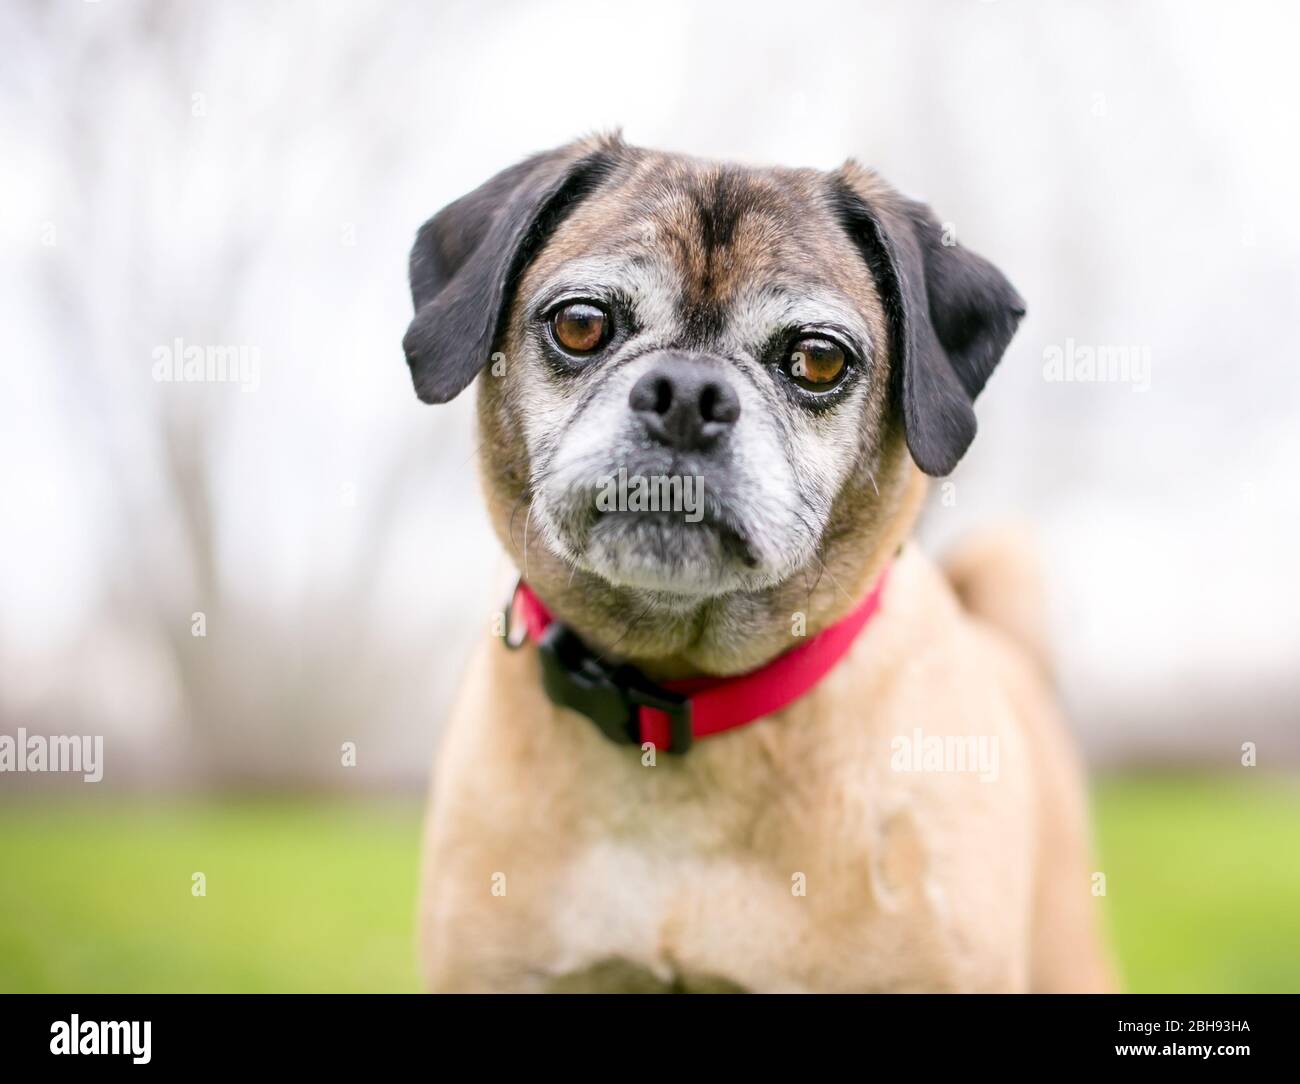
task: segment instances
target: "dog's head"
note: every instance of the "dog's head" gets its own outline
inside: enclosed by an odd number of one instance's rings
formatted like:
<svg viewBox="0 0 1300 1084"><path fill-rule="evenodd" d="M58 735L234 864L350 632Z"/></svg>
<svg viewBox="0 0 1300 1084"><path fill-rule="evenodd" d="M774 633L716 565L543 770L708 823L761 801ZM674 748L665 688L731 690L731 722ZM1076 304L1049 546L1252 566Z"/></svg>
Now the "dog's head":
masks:
<svg viewBox="0 0 1300 1084"><path fill-rule="evenodd" d="M569 571L614 589L677 599L680 606L733 594L769 591L833 558L835 540L878 530L897 506L914 463L930 476L949 473L975 436L973 401L1002 355L1025 309L1000 271L946 237L928 208L899 196L870 173L850 163L834 173L724 165L638 149L603 137L524 160L440 212L419 231L409 266L416 313L403 343L417 393L431 404L453 399L480 374L485 474L494 504L515 514L522 503L548 549Z"/></svg>

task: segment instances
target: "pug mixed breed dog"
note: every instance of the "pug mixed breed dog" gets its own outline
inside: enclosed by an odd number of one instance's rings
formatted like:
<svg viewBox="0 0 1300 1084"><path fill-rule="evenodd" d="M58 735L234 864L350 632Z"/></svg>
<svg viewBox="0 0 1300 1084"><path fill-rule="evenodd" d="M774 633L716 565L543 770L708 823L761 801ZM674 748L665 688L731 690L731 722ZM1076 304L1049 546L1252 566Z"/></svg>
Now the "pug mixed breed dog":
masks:
<svg viewBox="0 0 1300 1084"><path fill-rule="evenodd" d="M437 759L426 837L420 928L426 983L442 991L1096 991L1111 983L1096 925L1083 779L1055 702L1036 624L1037 583L1019 547L993 539L971 544L941 571L908 541L928 483L952 470L976 434L972 406L1026 311L998 269L945 236L934 215L853 162L833 172L723 165L594 137L524 160L445 208L420 229L409 263L415 314L403 344L418 397L443 404L477 381L481 477L493 528L523 574L501 641L486 636L469 665ZM668 481L666 502L609 503L611 478Z"/></svg>

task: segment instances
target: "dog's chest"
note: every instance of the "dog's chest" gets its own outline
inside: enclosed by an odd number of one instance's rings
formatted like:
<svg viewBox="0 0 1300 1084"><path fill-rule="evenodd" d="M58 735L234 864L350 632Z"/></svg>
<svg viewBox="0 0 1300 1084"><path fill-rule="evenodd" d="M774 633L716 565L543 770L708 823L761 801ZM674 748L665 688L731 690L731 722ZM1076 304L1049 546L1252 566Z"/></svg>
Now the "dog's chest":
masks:
<svg viewBox="0 0 1300 1084"><path fill-rule="evenodd" d="M733 943L753 933L751 908L749 931L738 931L740 900L762 894L762 888L727 861L710 862L681 856L671 859L630 845L603 841L588 848L560 871L548 925L554 953L548 969L553 990L680 992L705 990L744 991L741 977L734 974L729 952L716 956L708 948L715 939Z"/></svg>
<svg viewBox="0 0 1300 1084"><path fill-rule="evenodd" d="M701 846L698 835L686 846L674 846L666 833L620 841L606 838L586 845L557 870L546 921L552 953L548 968L551 989L696 991L705 990L803 991L817 989L906 988L920 969L939 975L949 958L942 947L962 938L943 871L916 818L899 808L853 838L804 834L788 822L773 829L757 818L752 842L731 838L721 847ZM861 971L859 960L874 960L873 975Z"/></svg>
<svg viewBox="0 0 1300 1084"><path fill-rule="evenodd" d="M613 746L579 719L560 717L531 702L525 715L542 721L522 730L487 697L462 708L472 723L449 748L428 866L429 940L437 967L431 985L478 982L496 989L789 991L1015 989L1023 976L1028 836L1026 782L1007 722L973 697L926 707L952 731L977 735L995 727L1003 748L1000 782L984 782L977 773L895 771L890 740L916 718L911 697L894 710L877 694L871 713L837 709L867 700L843 668L785 715L694 747L686 758L647 766L638 751ZM489 694L511 685L482 685Z"/></svg>

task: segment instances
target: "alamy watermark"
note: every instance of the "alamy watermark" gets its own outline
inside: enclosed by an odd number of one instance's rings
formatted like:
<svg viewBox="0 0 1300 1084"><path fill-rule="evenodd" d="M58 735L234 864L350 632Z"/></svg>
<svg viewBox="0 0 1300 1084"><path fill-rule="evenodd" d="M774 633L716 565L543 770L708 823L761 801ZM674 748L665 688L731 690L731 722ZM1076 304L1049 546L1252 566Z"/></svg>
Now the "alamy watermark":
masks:
<svg viewBox="0 0 1300 1084"><path fill-rule="evenodd" d="M891 769L896 772L937 773L964 773L977 774L981 782L993 782L999 778L1000 746L997 735L927 735L917 726L910 735L897 735L891 741Z"/></svg>
<svg viewBox="0 0 1300 1084"><path fill-rule="evenodd" d="M103 777L103 736L56 735L49 737L35 734L29 735L25 728L19 727L16 736L5 734L0 736L0 772L26 772L81 773L85 782L98 783Z"/></svg>
<svg viewBox="0 0 1300 1084"><path fill-rule="evenodd" d="M49 1049L52 1055L94 1055L131 1056L133 1064L148 1064L151 1059L151 1021L112 1021L82 1020L78 1014L71 1014L70 1020L57 1020L51 1025Z"/></svg>
<svg viewBox="0 0 1300 1084"><path fill-rule="evenodd" d="M597 480L596 508L602 512L683 512L685 522L698 523L704 516L704 479L698 476L660 475L656 476L628 475L626 468L620 468L617 475L603 475Z"/></svg>
<svg viewBox="0 0 1300 1084"><path fill-rule="evenodd" d="M153 360L152 373L154 381L162 383L237 383L244 392L257 391L260 386L260 347L246 345L187 344L178 336L172 343L156 346L150 354Z"/></svg>
<svg viewBox="0 0 1300 1084"><path fill-rule="evenodd" d="M1152 351L1148 346L1105 344L1094 345L1077 343L1072 337L1067 337L1064 344L1048 344L1043 351L1043 377L1046 382L1129 384L1134 391L1144 392L1150 389Z"/></svg>

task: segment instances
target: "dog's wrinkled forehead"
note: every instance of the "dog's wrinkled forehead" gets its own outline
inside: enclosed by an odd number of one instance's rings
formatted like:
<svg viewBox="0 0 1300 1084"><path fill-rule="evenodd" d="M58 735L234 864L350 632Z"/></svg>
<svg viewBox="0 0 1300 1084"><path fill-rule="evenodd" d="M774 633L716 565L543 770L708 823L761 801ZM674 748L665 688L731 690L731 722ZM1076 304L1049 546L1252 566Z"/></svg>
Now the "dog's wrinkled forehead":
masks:
<svg viewBox="0 0 1300 1084"><path fill-rule="evenodd" d="M557 296L603 285L632 299L648 324L676 330L680 344L701 349L745 350L751 337L766 326L824 322L844 326L868 344L882 333L883 316L869 270L838 220L823 177L812 170L754 169L649 153L615 173L566 217L523 276L519 300L530 306Z"/></svg>

